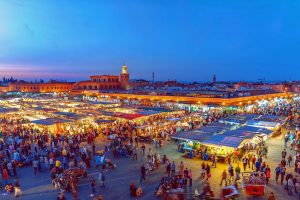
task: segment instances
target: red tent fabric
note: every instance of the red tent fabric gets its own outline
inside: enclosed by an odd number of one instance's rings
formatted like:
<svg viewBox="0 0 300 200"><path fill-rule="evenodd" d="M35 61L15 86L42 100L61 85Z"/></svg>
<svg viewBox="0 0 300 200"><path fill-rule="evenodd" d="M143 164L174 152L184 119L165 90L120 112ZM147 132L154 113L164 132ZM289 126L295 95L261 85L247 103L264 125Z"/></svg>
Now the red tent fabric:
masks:
<svg viewBox="0 0 300 200"><path fill-rule="evenodd" d="M140 114L122 114L118 117L124 118L130 120L137 119L135 118L141 117L146 115Z"/></svg>

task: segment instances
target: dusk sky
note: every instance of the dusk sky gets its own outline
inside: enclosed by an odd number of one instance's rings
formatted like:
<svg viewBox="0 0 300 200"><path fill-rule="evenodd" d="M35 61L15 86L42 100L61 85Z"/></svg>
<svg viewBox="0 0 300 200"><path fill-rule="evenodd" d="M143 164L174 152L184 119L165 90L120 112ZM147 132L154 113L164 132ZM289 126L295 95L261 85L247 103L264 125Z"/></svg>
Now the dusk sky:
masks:
<svg viewBox="0 0 300 200"><path fill-rule="evenodd" d="M80 80L88 79L89 74L119 74L124 63L128 66L131 78L136 79L142 78L149 79L154 71L157 80L175 79L182 81L209 81L215 73L218 80L250 80L254 81L262 77L268 80L283 80L300 79L300 1L268 0L243 1L239 0L197 0L193 1L135 0L106 1L96 0L0 0L0 76L9 75L24 79L52 78L57 79Z"/></svg>

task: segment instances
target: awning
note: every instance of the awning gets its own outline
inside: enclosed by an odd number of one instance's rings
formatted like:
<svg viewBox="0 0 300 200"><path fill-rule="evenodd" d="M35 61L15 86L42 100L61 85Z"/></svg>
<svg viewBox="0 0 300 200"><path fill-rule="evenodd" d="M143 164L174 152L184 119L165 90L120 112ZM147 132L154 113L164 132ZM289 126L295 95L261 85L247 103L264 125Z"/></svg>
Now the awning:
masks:
<svg viewBox="0 0 300 200"><path fill-rule="evenodd" d="M186 140L192 140L196 141L201 142L205 140L210 136L214 134L215 133L205 133L200 131L194 130L192 131L182 132L176 135L172 136L173 139Z"/></svg>
<svg viewBox="0 0 300 200"><path fill-rule="evenodd" d="M73 122L70 120L59 118L46 118L48 119L44 119L32 121L32 123L42 125L47 125L47 126L60 123L64 123Z"/></svg>
<svg viewBox="0 0 300 200"><path fill-rule="evenodd" d="M205 145L212 145L216 146L225 147L237 148L246 140L243 138L237 137L225 136L219 135L215 135L208 138L208 139L202 142Z"/></svg>

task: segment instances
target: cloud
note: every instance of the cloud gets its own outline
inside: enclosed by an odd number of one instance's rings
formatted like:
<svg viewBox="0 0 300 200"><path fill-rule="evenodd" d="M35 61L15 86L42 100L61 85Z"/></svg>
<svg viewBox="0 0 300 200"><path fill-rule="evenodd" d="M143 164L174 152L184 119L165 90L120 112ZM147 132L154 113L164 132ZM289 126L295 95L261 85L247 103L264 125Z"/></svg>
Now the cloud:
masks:
<svg viewBox="0 0 300 200"><path fill-rule="evenodd" d="M49 70L49 66L45 67L46 66L31 66L25 65L5 64L0 64L0 74L3 76L9 76L7 77L13 76L14 78L23 79L41 79L39 78L48 79L64 79L77 80L81 79L85 80L89 79L88 74L84 71L72 70L72 72L68 71L64 71L63 68L59 70L57 69L53 70Z"/></svg>

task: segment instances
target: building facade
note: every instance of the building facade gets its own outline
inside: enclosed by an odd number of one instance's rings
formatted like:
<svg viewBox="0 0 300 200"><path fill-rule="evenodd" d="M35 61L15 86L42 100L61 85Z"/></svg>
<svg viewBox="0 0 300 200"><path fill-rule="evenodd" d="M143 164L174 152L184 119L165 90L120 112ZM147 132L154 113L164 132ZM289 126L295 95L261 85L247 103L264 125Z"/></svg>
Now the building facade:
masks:
<svg viewBox="0 0 300 200"><path fill-rule="evenodd" d="M90 76L90 80L85 81L81 81L74 84L73 89L73 90L77 91L94 90L120 90L129 89L130 84L129 83L129 74L127 71L127 66L122 66L122 71L120 75L96 75Z"/></svg>
<svg viewBox="0 0 300 200"><path fill-rule="evenodd" d="M96 75L90 76L90 80L73 83L69 82L57 82L53 81L48 83L18 81L9 83L8 87L8 91L23 92L40 92L44 93L51 92L74 92L80 93L87 90L122 90L126 89L126 90L130 88L129 78L129 74L127 71L127 66L123 66L122 71L120 75Z"/></svg>
<svg viewBox="0 0 300 200"><path fill-rule="evenodd" d="M13 83L9 83L8 89L9 91L22 92L33 92L31 93L39 92L43 93L58 92L68 92L72 90L73 86L74 83L66 82L58 82L40 83L35 83L20 81Z"/></svg>

